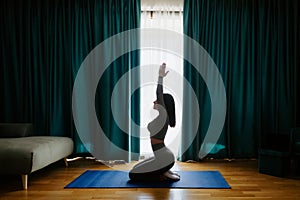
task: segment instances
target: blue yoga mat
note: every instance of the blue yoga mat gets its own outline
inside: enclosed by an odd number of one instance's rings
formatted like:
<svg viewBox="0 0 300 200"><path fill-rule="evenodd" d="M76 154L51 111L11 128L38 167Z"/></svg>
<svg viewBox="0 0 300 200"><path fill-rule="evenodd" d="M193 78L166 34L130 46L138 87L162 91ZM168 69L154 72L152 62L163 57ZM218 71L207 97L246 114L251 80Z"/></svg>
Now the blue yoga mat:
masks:
<svg viewBox="0 0 300 200"><path fill-rule="evenodd" d="M131 181L128 176L128 171L102 170L88 170L81 175L64 188L198 188L227 189L231 188L221 174L217 171L179 171L181 178L179 181L175 182L168 181L156 182L139 182Z"/></svg>

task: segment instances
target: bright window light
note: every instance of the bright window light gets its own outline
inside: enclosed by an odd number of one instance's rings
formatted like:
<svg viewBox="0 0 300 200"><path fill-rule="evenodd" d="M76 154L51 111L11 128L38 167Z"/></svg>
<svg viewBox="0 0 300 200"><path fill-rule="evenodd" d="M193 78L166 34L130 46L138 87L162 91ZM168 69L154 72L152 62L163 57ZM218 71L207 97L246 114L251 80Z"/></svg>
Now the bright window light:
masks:
<svg viewBox="0 0 300 200"><path fill-rule="evenodd" d="M153 102L156 98L156 87L155 83L157 83L159 65L164 62L167 64L167 68L173 73L177 73L183 78L183 59L169 52L155 49L148 49L146 50L141 50L141 66L146 67L150 66L151 70L146 73L141 70L140 78L143 80L146 76L149 80L149 76L153 77L153 84L146 85L141 87L141 125L143 132L145 127L147 127L148 123L154 119L158 113L157 111L153 110ZM168 29L183 34L183 19L182 10L171 11L161 11L142 11L141 16L141 28L149 28ZM165 140L165 144L171 149L175 156L178 155L178 152L181 141L181 137L182 97L182 92L176 94L168 88L164 87L164 92L172 94L175 100L176 112L176 128L169 128ZM151 133L145 133L141 132L141 136L140 147L141 157L147 158L153 154L151 147L149 135ZM150 38L146 38L142 33L141 38L141 43L151 40L163 40L159 35L154 35ZM182 88L182 81L175 83ZM169 73L165 79L167 79L173 75Z"/></svg>

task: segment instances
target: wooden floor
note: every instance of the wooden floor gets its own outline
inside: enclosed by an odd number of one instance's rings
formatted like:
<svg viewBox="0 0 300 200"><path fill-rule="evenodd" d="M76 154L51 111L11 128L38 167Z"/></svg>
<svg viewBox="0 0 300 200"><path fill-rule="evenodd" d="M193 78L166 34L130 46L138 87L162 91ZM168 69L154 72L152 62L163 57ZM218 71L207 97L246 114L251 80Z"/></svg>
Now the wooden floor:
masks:
<svg viewBox="0 0 300 200"><path fill-rule="evenodd" d="M69 168L64 167L63 162L59 162L34 173L29 176L29 181L28 190L22 190L21 178L18 176L0 176L0 199L15 200L29 199L33 200L37 199L42 200L49 199L53 200L86 199L120 199L127 199L148 200L155 199L162 200L173 199L177 200L210 199L266 199L300 199L300 179L296 178L280 178L258 173L256 160L235 160L231 161L223 160L207 160L199 163L189 163L177 162L174 169L177 170L219 170L232 188L230 189L144 189L140 188L136 189L63 189L66 185L86 170L89 169L118 169L114 167L110 168L91 159L82 159L70 162ZM123 165L119 168L129 169L132 165Z"/></svg>

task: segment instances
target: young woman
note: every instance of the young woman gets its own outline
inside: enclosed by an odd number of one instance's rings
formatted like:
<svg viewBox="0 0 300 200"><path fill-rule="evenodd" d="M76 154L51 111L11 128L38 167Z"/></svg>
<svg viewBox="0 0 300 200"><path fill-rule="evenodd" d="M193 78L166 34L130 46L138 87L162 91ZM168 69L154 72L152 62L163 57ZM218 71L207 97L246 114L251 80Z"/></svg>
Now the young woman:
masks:
<svg viewBox="0 0 300 200"><path fill-rule="evenodd" d="M159 114L155 119L148 124L148 129L150 133L151 145L153 150L154 156L150 158L146 159L135 165L129 173L130 180L143 181L158 181L167 180L176 181L180 180L180 176L176 173L169 170L173 167L175 162L175 158L171 150L166 147L164 141L168 128L167 126L174 127L176 123L175 116L175 105L173 97L169 94L163 94L163 78L168 74L168 70L166 73L166 64L164 63L159 67L159 72L158 83L156 92L157 98L154 102L154 109L158 110Z"/></svg>

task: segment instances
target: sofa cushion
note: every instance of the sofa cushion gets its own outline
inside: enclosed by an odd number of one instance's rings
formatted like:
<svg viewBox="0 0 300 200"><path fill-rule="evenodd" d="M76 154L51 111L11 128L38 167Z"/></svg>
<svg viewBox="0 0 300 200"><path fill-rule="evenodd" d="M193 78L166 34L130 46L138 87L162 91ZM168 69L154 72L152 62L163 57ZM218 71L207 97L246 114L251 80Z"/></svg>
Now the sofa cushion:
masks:
<svg viewBox="0 0 300 200"><path fill-rule="evenodd" d="M72 139L66 137L48 136L30 136L32 137L14 138L0 138L0 174L29 174L48 165L72 154L73 150L73 143Z"/></svg>
<svg viewBox="0 0 300 200"><path fill-rule="evenodd" d="M33 135L33 128L32 124L28 123L0 123L0 138L9 138L22 137L29 136Z"/></svg>

